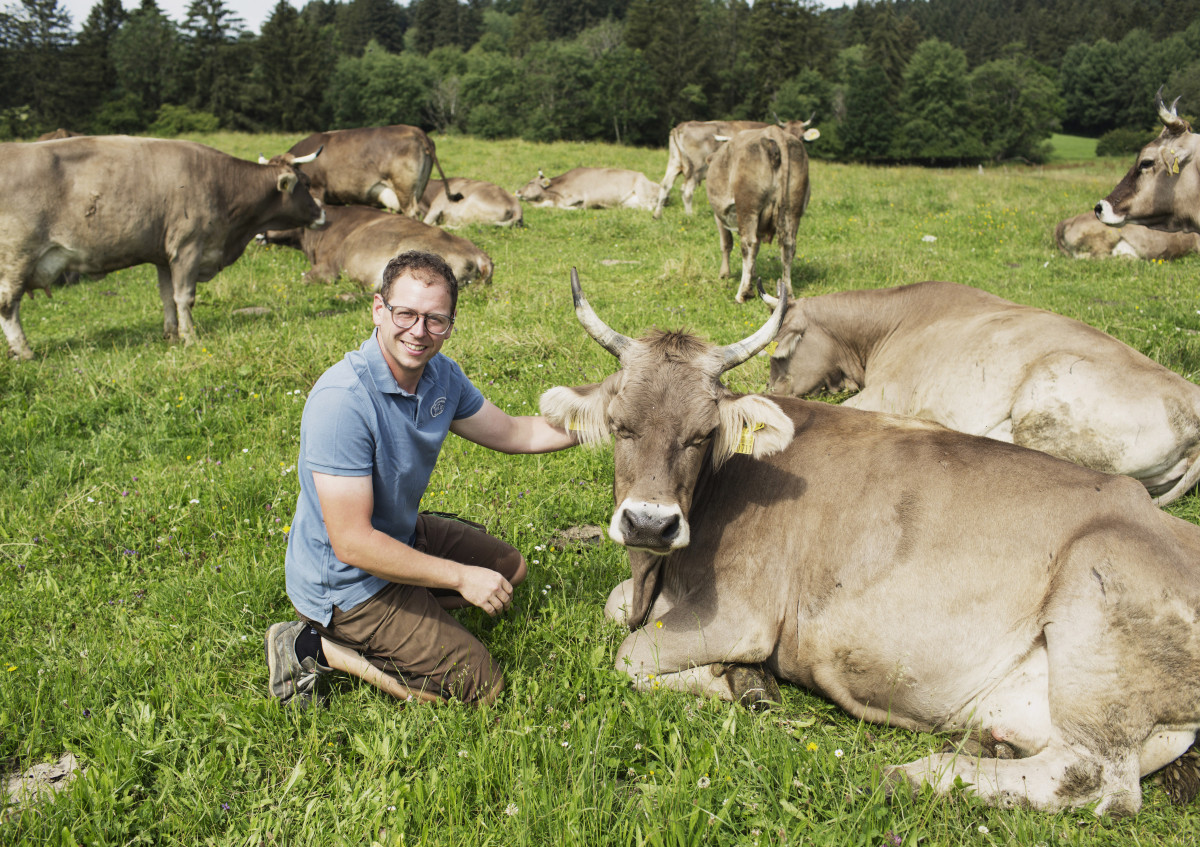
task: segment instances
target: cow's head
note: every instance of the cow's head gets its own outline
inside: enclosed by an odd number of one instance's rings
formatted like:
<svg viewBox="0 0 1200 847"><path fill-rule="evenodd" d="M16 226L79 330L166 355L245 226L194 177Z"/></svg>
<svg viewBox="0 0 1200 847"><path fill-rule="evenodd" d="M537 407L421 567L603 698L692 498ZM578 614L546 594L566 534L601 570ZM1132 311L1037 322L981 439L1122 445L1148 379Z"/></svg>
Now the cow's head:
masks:
<svg viewBox="0 0 1200 847"><path fill-rule="evenodd" d="M288 153L280 154L269 160L260 154L258 164L273 166L276 170L276 186L281 196L282 206L279 215L280 220L295 225L299 224L313 228L321 227L325 222L325 212L322 203L313 195L309 178L302 170L300 166L316 159L322 151L322 147L310 154L298 157Z"/></svg>
<svg viewBox="0 0 1200 847"><path fill-rule="evenodd" d="M621 369L597 385L552 388L541 397L541 412L553 424L576 431L582 443L597 442L615 435L615 509L608 532L616 542L661 556L689 544L688 517L695 487L705 460L718 468L737 452L760 458L784 449L794 437L793 423L774 402L759 395L734 395L720 381L721 374L755 356L776 333L788 305L783 300L763 327L747 338L729 346L717 346L682 332L653 331L637 341L615 332L598 317L583 296L575 270L571 279L576 315L591 337L620 360Z"/></svg>
<svg viewBox="0 0 1200 847"><path fill-rule="evenodd" d="M544 197L545 191L551 184L551 180L545 177L543 171L539 169L537 178L530 181L515 193L519 200L536 201Z"/></svg>
<svg viewBox="0 0 1200 847"><path fill-rule="evenodd" d="M1176 109L1177 99L1168 110L1163 103L1161 87L1155 99L1159 116L1164 126L1159 136L1140 152L1134 165L1110 194L1096 205L1094 211L1099 220L1110 226L1121 226L1127 223L1135 223L1166 231L1200 231L1200 170L1192 162L1200 153L1200 137L1193 133L1188 122L1178 116Z"/></svg>
<svg viewBox="0 0 1200 847"><path fill-rule="evenodd" d="M847 363L851 359L836 338L811 321L803 301L790 300L789 308L777 334L771 354L768 393L803 397L819 390L835 393L845 390L857 390L860 386L848 372ZM763 299L773 308L777 307L777 299L763 294ZM785 290L784 295L790 298L790 293Z"/></svg>

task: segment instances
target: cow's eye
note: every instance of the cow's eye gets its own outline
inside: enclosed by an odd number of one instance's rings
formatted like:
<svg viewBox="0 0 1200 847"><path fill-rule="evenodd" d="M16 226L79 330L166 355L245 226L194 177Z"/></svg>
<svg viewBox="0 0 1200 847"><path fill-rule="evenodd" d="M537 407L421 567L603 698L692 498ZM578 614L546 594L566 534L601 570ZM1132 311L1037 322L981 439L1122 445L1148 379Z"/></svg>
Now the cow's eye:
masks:
<svg viewBox="0 0 1200 847"><path fill-rule="evenodd" d="M1154 159L1148 158L1140 161L1138 165L1139 171L1146 171L1152 169L1154 163Z"/></svg>
<svg viewBox="0 0 1200 847"><path fill-rule="evenodd" d="M636 435L632 430L620 425L613 425L611 428L614 436L619 439L628 439L632 438Z"/></svg>

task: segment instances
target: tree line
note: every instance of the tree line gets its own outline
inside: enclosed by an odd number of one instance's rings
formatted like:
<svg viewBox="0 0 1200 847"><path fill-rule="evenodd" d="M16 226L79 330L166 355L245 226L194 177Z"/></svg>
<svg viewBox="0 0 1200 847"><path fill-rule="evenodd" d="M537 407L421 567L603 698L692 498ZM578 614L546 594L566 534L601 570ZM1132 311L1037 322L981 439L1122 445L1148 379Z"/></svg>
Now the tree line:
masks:
<svg viewBox="0 0 1200 847"><path fill-rule="evenodd" d="M1143 140L1155 127L1154 94L1161 84L1188 109L1200 104L1200 0L861 0L849 8L822 9L811 0L588 0L411 0L311 0L299 8L280 0L256 36L224 0L192 0L183 22L174 22L151 0L127 10L120 0L98 0L78 28L56 0L21 0L0 11L0 138L30 138L59 126L81 132L171 134L218 129L291 132L398 123L489 138L600 140L639 145L662 145L671 126L688 119L814 118L823 138L809 149L812 155L846 160L945 163L1043 159L1051 131L1110 137L1119 153Z"/></svg>

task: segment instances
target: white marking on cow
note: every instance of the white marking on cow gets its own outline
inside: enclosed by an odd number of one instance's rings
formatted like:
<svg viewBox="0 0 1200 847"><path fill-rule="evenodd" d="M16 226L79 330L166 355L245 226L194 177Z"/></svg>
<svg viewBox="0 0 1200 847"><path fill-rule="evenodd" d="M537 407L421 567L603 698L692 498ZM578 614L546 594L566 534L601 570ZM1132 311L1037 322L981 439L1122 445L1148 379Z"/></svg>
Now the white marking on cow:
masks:
<svg viewBox="0 0 1200 847"><path fill-rule="evenodd" d="M620 544L637 549L644 549L661 554L662 548L650 548L637 544L635 540L626 538L620 524L627 515L640 523L665 523L676 517L678 521L678 529L668 549L681 549L690 543L690 528L687 520L678 504L667 505L627 499L614 511L608 531L611 539Z"/></svg>
<svg viewBox="0 0 1200 847"><path fill-rule="evenodd" d="M1137 251L1124 239L1120 239L1116 245L1111 251L1111 255L1115 257L1125 257L1137 259L1141 258Z"/></svg>
<svg viewBox="0 0 1200 847"><path fill-rule="evenodd" d="M1097 205L1097 216L1099 220L1107 225L1114 226L1118 226L1123 225L1125 221L1124 217L1116 215L1110 203L1106 200L1101 200Z"/></svg>

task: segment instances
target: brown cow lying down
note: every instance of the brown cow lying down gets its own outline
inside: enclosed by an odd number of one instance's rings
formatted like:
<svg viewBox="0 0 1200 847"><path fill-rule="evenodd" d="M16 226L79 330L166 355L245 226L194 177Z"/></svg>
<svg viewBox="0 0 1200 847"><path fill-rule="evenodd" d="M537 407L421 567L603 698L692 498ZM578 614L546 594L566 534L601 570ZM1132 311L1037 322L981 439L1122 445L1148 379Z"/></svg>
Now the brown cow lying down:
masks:
<svg viewBox="0 0 1200 847"><path fill-rule="evenodd" d="M860 392L843 403L854 408L916 416L964 432L1037 449L1097 470L1135 477L1165 506L1195 485L1200 472L1200 387L1097 329L1070 318L1003 299L977 289L948 282L929 281L891 289L842 292L793 301L771 357L770 392L803 396L818 390Z"/></svg>
<svg viewBox="0 0 1200 847"><path fill-rule="evenodd" d="M954 754L936 753L888 771L892 786L928 784L945 795L964 787L990 804L1052 810L1095 805L1095 813L1133 814L1142 804L1140 777L1165 767L1194 777L1194 760L1170 765L1193 746L1200 723L1200 528L1154 507L1143 488L1128 478L1098 473L1031 450L952 431L928 422L789 397L733 394L720 375L761 351L778 330L788 301L781 302L764 328L725 348L683 333L655 331L635 340L608 328L585 301L574 277L575 313L593 339L619 359L621 369L597 385L552 388L541 399L543 415L591 442L615 434L612 538L628 548L632 577L613 590L605 612L630 627L614 662L643 691L667 688L737 700L778 699L775 678L810 688L861 720L926 732L951 732L975 741Z"/></svg>
<svg viewBox="0 0 1200 847"><path fill-rule="evenodd" d="M493 273L493 261L470 241L408 217L364 206L327 206L326 225L315 229L296 229L266 232L262 241L290 246L303 251L314 267L304 275L309 282L327 282L344 275L371 289L379 288L384 267L392 257L409 250L422 250L440 255L450 266L461 284L466 284L478 280L490 284Z"/></svg>
<svg viewBox="0 0 1200 847"><path fill-rule="evenodd" d="M609 208L629 208L654 210L658 187L640 172L615 168L577 167L561 175L547 179L539 169L538 176L517 191L517 197L536 206L569 209Z"/></svg>
<svg viewBox="0 0 1200 847"><path fill-rule="evenodd" d="M458 201L450 200L441 182L429 182L421 199L421 209L425 224L458 227L473 223L489 224L499 226L523 226L523 208L516 197L493 183L463 178L449 178L447 185L451 194L462 197Z"/></svg>
<svg viewBox="0 0 1200 847"><path fill-rule="evenodd" d="M48 291L54 282L78 274L93 276L144 263L156 265L164 318L164 336L195 340L191 311L198 281L206 281L238 258L258 231L311 225L322 220L322 208L309 192L307 179L297 166L304 161L285 155L268 164L255 164L193 142L120 136L95 136L0 145L0 184L4 184L5 202L0 208L0 319L12 353L23 360L33 357L19 320L20 297L36 287Z"/></svg>
<svg viewBox="0 0 1200 847"><path fill-rule="evenodd" d="M1117 227L1108 226L1097 219L1094 212L1090 211L1061 221L1055 229L1056 245L1063 254L1077 258L1100 258L1112 256L1151 260L1173 260L1192 253L1200 252L1200 235L1192 232L1165 232L1134 224Z"/></svg>

